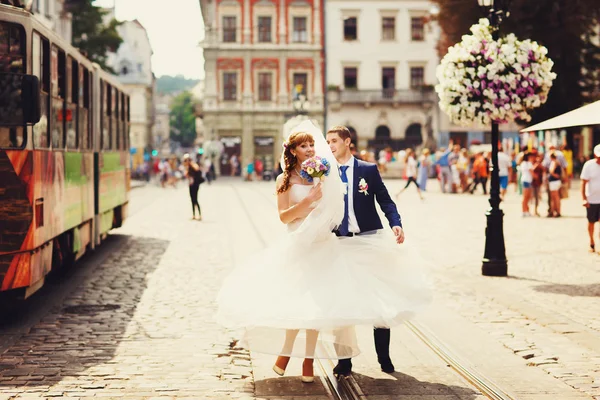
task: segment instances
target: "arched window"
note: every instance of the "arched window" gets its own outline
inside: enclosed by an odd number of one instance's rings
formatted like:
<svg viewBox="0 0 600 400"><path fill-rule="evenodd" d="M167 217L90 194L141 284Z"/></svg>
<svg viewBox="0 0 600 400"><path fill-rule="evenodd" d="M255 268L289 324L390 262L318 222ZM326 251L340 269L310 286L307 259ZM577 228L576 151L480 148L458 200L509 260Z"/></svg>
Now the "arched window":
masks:
<svg viewBox="0 0 600 400"><path fill-rule="evenodd" d="M413 123L407 127L405 134L405 138L406 146L412 148L417 147L423 143L422 136L422 125L418 123Z"/></svg>
<svg viewBox="0 0 600 400"><path fill-rule="evenodd" d="M375 138L378 139L387 139L391 137L391 133L389 128L385 125L381 125L376 128L375 134Z"/></svg>

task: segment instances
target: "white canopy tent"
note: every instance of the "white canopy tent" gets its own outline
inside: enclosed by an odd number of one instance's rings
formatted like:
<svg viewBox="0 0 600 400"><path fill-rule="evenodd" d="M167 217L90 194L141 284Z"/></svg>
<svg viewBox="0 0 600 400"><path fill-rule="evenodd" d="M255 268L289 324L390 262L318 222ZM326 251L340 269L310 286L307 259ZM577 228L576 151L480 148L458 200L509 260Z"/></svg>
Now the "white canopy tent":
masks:
<svg viewBox="0 0 600 400"><path fill-rule="evenodd" d="M570 127L600 125L600 101L596 101L596 102L586 105L574 110L521 130L521 132L527 132L551 130Z"/></svg>

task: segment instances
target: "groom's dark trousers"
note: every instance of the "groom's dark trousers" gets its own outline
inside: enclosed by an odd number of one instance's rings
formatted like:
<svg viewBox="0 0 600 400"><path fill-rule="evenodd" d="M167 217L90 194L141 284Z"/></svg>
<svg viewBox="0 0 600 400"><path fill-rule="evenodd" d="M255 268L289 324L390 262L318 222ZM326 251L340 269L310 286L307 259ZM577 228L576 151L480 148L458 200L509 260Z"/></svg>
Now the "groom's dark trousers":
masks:
<svg viewBox="0 0 600 400"><path fill-rule="evenodd" d="M341 180L348 183L348 191L352 190L353 196L352 210L354 211L359 230L358 236L373 233L383 228L375 204L376 200L387 219L391 228L397 226L402 228L401 219L396 206L389 194L378 171L377 165L354 159L353 182L347 182L346 176L346 169L340 169ZM374 334L375 346L379 362L385 372L393 372L394 368L389 356L390 334L390 329L382 328L374 328ZM345 212L344 219L338 230L334 231L337 236L347 236L351 237L356 235L348 231L349 198L345 194ZM338 365L342 371L349 373L351 369L351 359L340 359ZM368 185L369 189L363 193L359 191L359 184L362 178Z"/></svg>

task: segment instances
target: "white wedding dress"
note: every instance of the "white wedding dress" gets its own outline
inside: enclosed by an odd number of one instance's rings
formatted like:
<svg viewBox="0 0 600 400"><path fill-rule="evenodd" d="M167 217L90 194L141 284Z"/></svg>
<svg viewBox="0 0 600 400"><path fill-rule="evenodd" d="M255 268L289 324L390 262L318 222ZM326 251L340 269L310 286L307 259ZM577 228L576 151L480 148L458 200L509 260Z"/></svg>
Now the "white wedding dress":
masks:
<svg viewBox="0 0 600 400"><path fill-rule="evenodd" d="M430 286L421 270L422 260L405 245L397 245L390 229L350 238L338 238L331 232L333 220L341 220L339 207L343 217L343 196L340 177L331 173L322 184L323 198L307 218L287 224L288 234L235 268L225 281L218 296L218 322L231 328L244 328L245 334L241 344L253 351L299 357L314 356L306 353L306 330L319 330L318 341L335 345L336 353L331 357L340 358L353 357L359 353L353 326L366 324L378 327L392 327L411 317L430 302L431 292ZM296 204L309 194L311 185L292 185L289 190L291 204ZM286 330L300 330L292 348L284 346ZM334 160L329 150L315 144L316 153ZM331 169L338 171L335 162Z"/></svg>

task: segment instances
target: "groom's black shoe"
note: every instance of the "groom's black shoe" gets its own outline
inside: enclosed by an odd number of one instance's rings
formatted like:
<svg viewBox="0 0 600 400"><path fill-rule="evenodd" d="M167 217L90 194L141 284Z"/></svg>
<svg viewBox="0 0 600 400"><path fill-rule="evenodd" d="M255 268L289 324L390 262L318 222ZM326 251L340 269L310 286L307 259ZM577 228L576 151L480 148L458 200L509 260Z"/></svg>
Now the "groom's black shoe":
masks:
<svg viewBox="0 0 600 400"><path fill-rule="evenodd" d="M395 371L394 365L389 357L383 359L378 357L378 360L381 366L381 370L386 373L394 373Z"/></svg>
<svg viewBox="0 0 600 400"><path fill-rule="evenodd" d="M333 370L334 375L339 376L349 376L351 373L352 366L351 359L341 359Z"/></svg>

